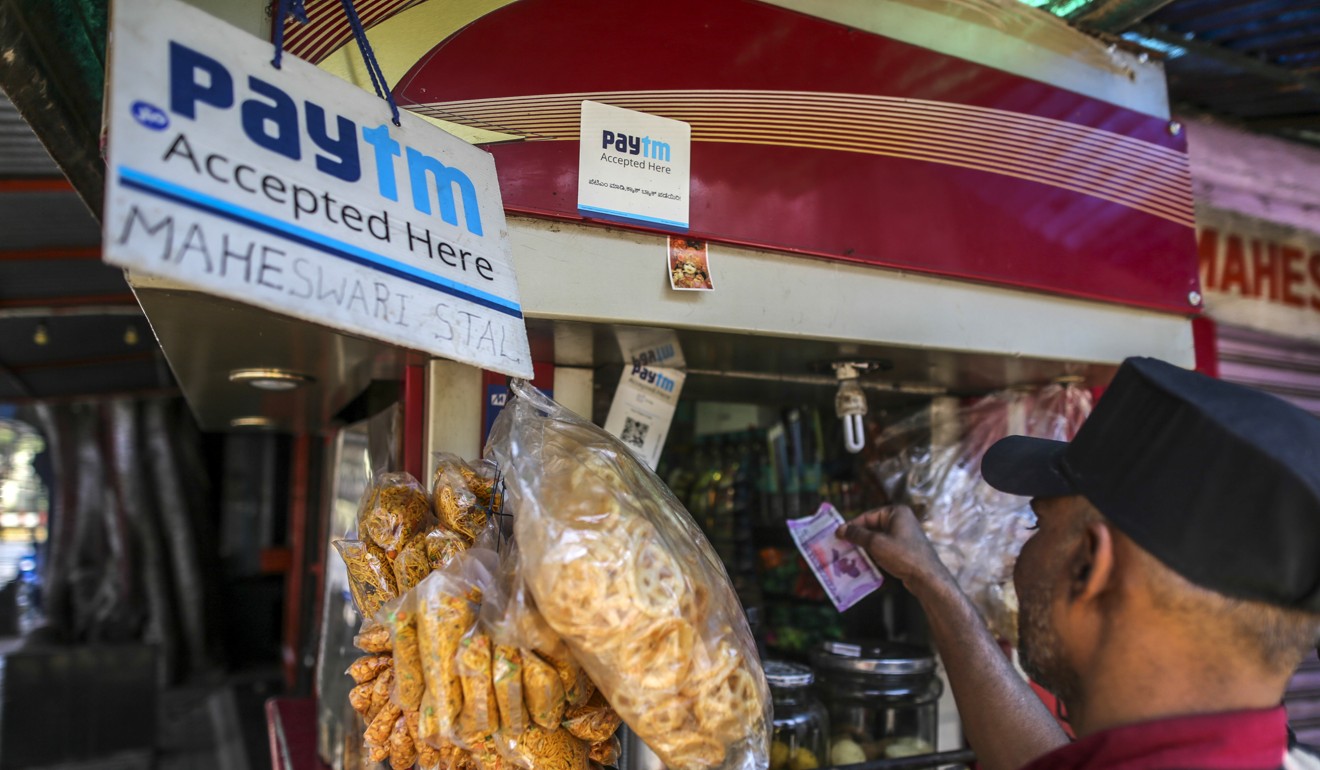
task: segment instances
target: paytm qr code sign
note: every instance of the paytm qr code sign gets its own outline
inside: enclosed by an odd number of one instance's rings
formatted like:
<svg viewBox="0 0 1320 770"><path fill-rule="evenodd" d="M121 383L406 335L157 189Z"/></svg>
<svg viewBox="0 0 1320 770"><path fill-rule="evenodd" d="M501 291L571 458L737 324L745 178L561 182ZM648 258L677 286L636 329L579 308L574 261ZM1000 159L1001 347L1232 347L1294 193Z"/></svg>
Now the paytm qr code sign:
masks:
<svg viewBox="0 0 1320 770"><path fill-rule="evenodd" d="M625 367L603 429L622 440L641 461L654 470L664 447L686 374L678 369L649 366L638 359Z"/></svg>

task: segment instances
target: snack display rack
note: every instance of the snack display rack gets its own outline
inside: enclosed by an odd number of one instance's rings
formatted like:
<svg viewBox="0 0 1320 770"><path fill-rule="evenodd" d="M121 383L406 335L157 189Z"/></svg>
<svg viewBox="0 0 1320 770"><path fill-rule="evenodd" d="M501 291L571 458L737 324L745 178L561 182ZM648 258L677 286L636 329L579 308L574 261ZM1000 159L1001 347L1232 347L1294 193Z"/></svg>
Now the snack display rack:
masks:
<svg viewBox="0 0 1320 770"><path fill-rule="evenodd" d="M499 62L470 55L551 12L573 19L573 38L628 27L567 12L547 0L447 10L425 1L376 26L376 48L394 52L396 96L468 139L488 142L497 164L536 374L533 383L576 414L601 421L626 360L619 335L642 330L671 334L684 353L684 402L774 407L830 401L838 384L832 364L864 362L875 369L860 380L873 409L919 402L955 412L958 397L1060 381L1100 387L1128 355L1149 355L1193 366L1196 267L1183 143L1171 126L1159 67L1013 10L989 26L935 0L842 3L829 12L808 3L729 0L710 12L711 24L732 27L770 11L804 27L798 42L827 47L841 35L885 62L864 76L883 84L982 80L986 90L868 94L865 105L927 104L924 115L839 112L824 101L796 101L803 91L845 92L850 83L805 85L793 66L705 75L702 60L684 61L686 97L709 79L711 91L791 94L783 104L725 114L706 104L669 102L683 85L625 44L590 49L616 74L636 62L639 74L611 80L572 56L536 69L537 47ZM315 701L272 703L272 753L276 767L309 770L318 762L344 763L345 724L354 724L346 676L360 619L352 612L349 579L332 544L352 528L359 499L377 471L404 471L430 481L442 453L480 459L489 419L504 402L504 378L195 292L145 275L131 275L133 288L203 429L230 430L251 420L304 437L298 463L321 465L325 488L303 512L309 525L295 532L285 655L291 671L315 655ZM578 136L561 111L587 97L688 120L694 125L691 235L707 241L713 292L675 291L668 283L668 231L642 224L584 218L574 204ZM259 391L226 375L253 367L296 372L304 386L285 392ZM699 38L704 10L678 3L646 21ZM895 770L969 761L956 743L950 751L913 758L870 760L857 768ZM886 125L890 133L835 147L824 136ZM799 119L787 132L768 137L764 110L783 110ZM328 56L321 66L354 78L351 54ZM624 743L624 765L640 770L650 761ZM821 48L793 59L829 61L832 52ZM1027 167L1060 170L1048 179Z"/></svg>

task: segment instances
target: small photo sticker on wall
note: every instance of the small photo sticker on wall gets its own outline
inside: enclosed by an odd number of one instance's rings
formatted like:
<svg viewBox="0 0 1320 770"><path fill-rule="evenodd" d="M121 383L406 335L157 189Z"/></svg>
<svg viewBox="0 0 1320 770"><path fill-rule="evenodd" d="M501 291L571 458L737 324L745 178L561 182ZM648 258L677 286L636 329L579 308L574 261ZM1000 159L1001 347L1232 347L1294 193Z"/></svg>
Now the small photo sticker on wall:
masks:
<svg viewBox="0 0 1320 770"><path fill-rule="evenodd" d="M707 244L704 240L684 237L669 237L668 242L668 259L667 264L671 288L675 290L690 291L709 291L714 289L711 273Z"/></svg>

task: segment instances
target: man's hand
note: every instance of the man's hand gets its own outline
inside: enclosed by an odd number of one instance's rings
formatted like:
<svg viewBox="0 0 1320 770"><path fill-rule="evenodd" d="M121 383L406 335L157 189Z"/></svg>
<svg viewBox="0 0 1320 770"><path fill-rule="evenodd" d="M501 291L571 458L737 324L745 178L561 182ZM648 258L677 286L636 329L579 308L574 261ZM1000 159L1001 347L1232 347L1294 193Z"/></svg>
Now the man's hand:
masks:
<svg viewBox="0 0 1320 770"><path fill-rule="evenodd" d="M932 640L940 654L952 688L966 736L984 770L1016 770L1037 757L1069 742L1067 737L1049 712L1011 665L977 611L938 556L910 508L897 506L870 511L839 528L838 535L864 548L880 568L901 581L919 601L928 619Z"/></svg>
<svg viewBox="0 0 1320 770"><path fill-rule="evenodd" d="M910 508L903 506L892 506L871 511L861 515L839 529L837 535L862 547L882 570L903 582L909 590L919 594L918 589L939 581L952 579Z"/></svg>

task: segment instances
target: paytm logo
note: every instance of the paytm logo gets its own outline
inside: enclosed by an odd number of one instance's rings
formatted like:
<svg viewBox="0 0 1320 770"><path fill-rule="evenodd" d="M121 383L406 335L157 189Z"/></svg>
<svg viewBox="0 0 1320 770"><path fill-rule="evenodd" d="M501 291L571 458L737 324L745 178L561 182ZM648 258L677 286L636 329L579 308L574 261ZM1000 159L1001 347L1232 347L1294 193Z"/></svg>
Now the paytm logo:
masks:
<svg viewBox="0 0 1320 770"><path fill-rule="evenodd" d="M461 201L464 228L476 236L484 235L476 188L467 174L413 148L401 145L391 134L388 123L359 129L355 122L341 115L328 115L325 107L306 99L301 106L280 87L250 75L237 113L243 133L257 146L296 161L312 153L317 171L351 184L362 177L363 154L368 155L376 173L377 191L384 199L399 201L398 160L403 158L412 205L420 213L430 215L437 206L441 220L459 227L458 205ZM181 43L170 42L170 112L196 121L203 106L224 112L234 109L237 95L233 76L222 63Z"/></svg>
<svg viewBox="0 0 1320 770"><path fill-rule="evenodd" d="M648 136L639 137L607 130L602 130L602 149L613 149L617 152L665 162L671 162L671 149L669 144L653 139Z"/></svg>

